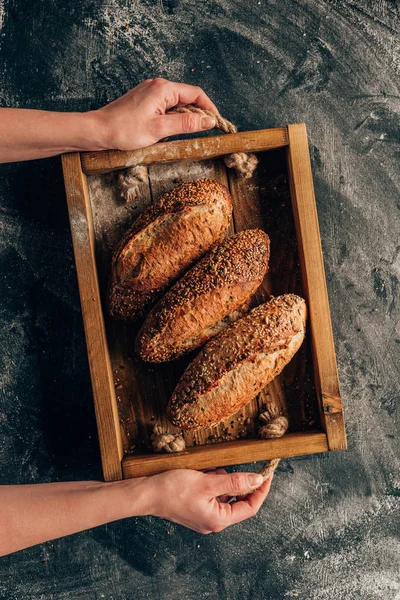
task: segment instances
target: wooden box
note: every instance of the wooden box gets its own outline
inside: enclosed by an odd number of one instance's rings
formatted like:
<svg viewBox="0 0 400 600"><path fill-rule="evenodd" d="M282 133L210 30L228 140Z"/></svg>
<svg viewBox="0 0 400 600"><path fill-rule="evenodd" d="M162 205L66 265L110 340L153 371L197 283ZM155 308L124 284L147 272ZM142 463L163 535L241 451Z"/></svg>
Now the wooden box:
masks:
<svg viewBox="0 0 400 600"><path fill-rule="evenodd" d="M296 456L347 448L318 223L306 131L303 123L273 129L166 142L131 152L114 151L64 155L62 161L94 397L104 476L107 481L152 474L174 468L200 469L281 457ZM253 227L262 227L271 237L271 268L256 297L256 303L286 292L295 292L305 297L309 311L308 331L303 347L282 373L259 396L236 415L220 425L195 433L186 433L187 450L173 454L155 454L150 450L149 439L154 424L159 422L174 431L165 418L165 407L177 381L193 355L172 363L153 365L141 363L133 353L136 326L110 319L103 308L113 249L130 223L152 200L181 181L202 177L216 178L229 187L234 201L233 229L237 231ZM258 413L272 401L279 404L289 417L289 431L282 439L258 440L256 433ZM148 166L148 181L144 182L137 201L125 203L118 192L118 170L137 164ZM236 151L250 151L258 154L260 162L254 177L249 180L239 179L235 173L225 167L221 156Z"/></svg>

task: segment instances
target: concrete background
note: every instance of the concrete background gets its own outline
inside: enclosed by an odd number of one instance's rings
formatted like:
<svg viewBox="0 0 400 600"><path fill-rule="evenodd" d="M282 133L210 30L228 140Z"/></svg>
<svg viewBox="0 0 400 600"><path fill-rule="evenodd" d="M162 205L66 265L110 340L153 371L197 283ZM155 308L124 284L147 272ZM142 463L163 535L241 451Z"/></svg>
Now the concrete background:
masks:
<svg viewBox="0 0 400 600"><path fill-rule="evenodd" d="M121 94L145 78L157 76L202 85L226 116L243 130L306 121L309 132L318 207L350 451L283 461L269 497L256 518L207 538L156 518L130 519L0 558L0 598L5 600L74 599L204 599L277 600L290 598L332 600L392 600L400 598L398 397L400 352L399 93L400 50L398 37L400 4L395 0L186 0L0 0L0 105L65 111L93 109ZM0 483L21 483L101 477L95 423L74 264L59 159L0 166L0 349Z"/></svg>

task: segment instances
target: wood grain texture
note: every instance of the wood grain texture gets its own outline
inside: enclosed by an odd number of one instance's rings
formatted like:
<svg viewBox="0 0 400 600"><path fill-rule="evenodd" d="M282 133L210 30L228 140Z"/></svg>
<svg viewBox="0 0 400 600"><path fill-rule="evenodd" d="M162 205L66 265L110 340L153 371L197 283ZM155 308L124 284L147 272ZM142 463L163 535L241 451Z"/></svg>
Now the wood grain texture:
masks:
<svg viewBox="0 0 400 600"><path fill-rule="evenodd" d="M230 171L228 175L229 187L233 201L233 215L235 231L241 231L248 228L260 228L270 233L269 228L262 216L262 194L260 188L260 174L257 181L240 178ZM256 433L254 417L263 411L271 409L273 414L276 412L288 416L288 408L283 389L280 375L271 382L251 401L242 410L246 419L251 418L252 428L253 433ZM271 266L275 261L274 253L270 258L270 267L261 285L252 299L252 307L267 301L272 293ZM262 165L260 164L258 170L259 172Z"/></svg>
<svg viewBox="0 0 400 600"><path fill-rule="evenodd" d="M263 440L252 439L211 444L200 447L193 447L179 453L162 455L152 454L123 457L123 473L125 478L156 474L171 469L182 468L201 469L227 466L233 464L247 463L262 460L269 460L273 458L296 456L328 451L327 438L325 433L316 431L304 433L290 433L279 439Z"/></svg>
<svg viewBox="0 0 400 600"><path fill-rule="evenodd" d="M146 410L149 403L142 402L142 388L152 397L153 385L152 375L145 377L133 353L133 344L138 328L133 324L110 318L107 312L106 305L107 288L110 275L112 255L122 237L131 224L151 202L151 194L149 180L140 184L139 193L134 202L127 203L120 195L118 184L118 172L90 177L88 181L95 233L96 258L110 358L112 369L119 416L119 424L122 437L124 455L137 447L137 439L147 439L148 433L145 424L152 414L147 415Z"/></svg>
<svg viewBox="0 0 400 600"><path fill-rule="evenodd" d="M284 148L258 155L260 160L255 176L249 180L240 179L234 172L226 168L222 159L166 162L162 160L148 166L148 180L142 183L140 193L135 202L127 203L120 197L117 173L110 172L91 176L89 180L90 195L86 197L86 215L91 233L92 262L88 262L97 272L104 305L112 254L124 232L135 218L155 199L181 182L205 177L214 178L228 187L233 197L233 218L228 234L256 226L269 233L271 240L270 270L251 302L256 305L269 299L271 294L277 295L288 292L315 297L315 289L325 285L323 270L316 272L311 284L307 277L314 259L312 254L303 251L303 239L308 239L309 229L299 228L299 216L291 210L290 189L294 208L308 203L308 209L316 217L314 197L309 195L309 183L305 193L301 191L305 150L302 146L294 161L299 162L301 175L291 167L288 174ZM119 322L109 317L104 309L105 328L108 340L109 366L112 375L113 415L117 406L121 444L125 463L132 466L130 473L137 473L136 466L144 461L139 470L143 475L152 465L150 436L155 424L160 424L167 432L178 432L166 418L165 410L175 386L194 354L170 363L150 364L142 362L134 353L134 342L140 323ZM215 426L184 434L188 451L172 458L165 454L154 458L157 465L164 461L165 466L190 455L190 464L211 467L217 464L233 464L238 461L233 453L229 462L222 450L226 446L227 452L237 447L233 443L244 443L243 448L261 448L265 446L248 444L257 434L259 412L268 409L289 416L291 436L294 432L305 434L297 438L296 454L308 454L307 433L319 426L318 405L316 398L311 356L311 337L309 336L301 349L284 371L255 398L234 415ZM339 392L326 387L326 409L321 410L321 420L336 419L341 416ZM317 390L320 389L320 365L314 361ZM280 453L273 457L287 456L288 449L283 442ZM310 245L320 244L317 229ZM215 457L221 447L222 454L220 463ZM192 147L197 149L198 139L191 141ZM75 222L71 218L71 227L77 233ZM340 447L337 441L332 443L332 448ZM303 131L302 126L295 126L295 131ZM187 139L185 146L187 155L189 143ZM248 460L256 460L250 452ZM81 181L87 178L81 173ZM265 130L259 136L265 137Z"/></svg>
<svg viewBox="0 0 400 600"><path fill-rule="evenodd" d="M309 309L311 334L313 342L313 354L315 378L322 416L322 422L327 433L329 450L341 450L347 448L346 436L341 402L334 344L319 229L314 192L306 129L304 124L288 125L289 146L287 151L291 197L298 239L301 241L299 245L299 254L304 290ZM333 397L335 410L330 410Z"/></svg>
<svg viewBox="0 0 400 600"><path fill-rule="evenodd" d="M122 446L115 392L102 311L95 258L95 237L86 176L82 173L79 153L75 153L62 156L62 163L77 273L90 370L92 382L104 477L106 481L122 479L121 465Z"/></svg>
<svg viewBox="0 0 400 600"><path fill-rule="evenodd" d="M236 231L248 227L260 227L269 234L271 245L270 268L254 298L253 305L267 301L271 295L277 296L286 293L293 293L303 296L303 291L298 256L298 246L291 204L286 161L284 149L259 154L259 163L254 179L246 180L236 177L235 173L229 171L229 184L234 206L234 219ZM281 412L289 417L290 431L299 431L319 426L319 418L316 411L314 378L312 373L311 344L307 335L303 345L283 372L270 383L253 402L257 402L257 411L270 410Z"/></svg>
<svg viewBox="0 0 400 600"><path fill-rule="evenodd" d="M179 160L205 160L240 151L258 152L286 146L288 144L287 127L278 128L212 136L190 140L181 140L169 142L160 142L151 146L129 152L115 151L90 152L82 153L82 168L86 174L101 174L125 168L134 165L148 165L158 163L173 162Z"/></svg>

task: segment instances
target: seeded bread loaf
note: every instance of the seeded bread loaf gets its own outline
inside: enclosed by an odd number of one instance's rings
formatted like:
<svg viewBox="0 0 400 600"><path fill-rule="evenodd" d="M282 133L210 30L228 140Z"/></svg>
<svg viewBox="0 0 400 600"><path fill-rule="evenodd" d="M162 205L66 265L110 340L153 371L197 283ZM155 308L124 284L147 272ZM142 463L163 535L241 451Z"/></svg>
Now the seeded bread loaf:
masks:
<svg viewBox="0 0 400 600"><path fill-rule="evenodd" d="M154 362L160 362L172 360L201 345L227 327L235 320L244 315L247 308L241 308L260 285L268 269L269 251L269 236L259 229L250 229L241 232L225 240L215 247L176 283L162 298L149 313L138 335L136 342L136 351L143 360Z"/></svg>
<svg viewBox="0 0 400 600"><path fill-rule="evenodd" d="M263 387L279 374L301 346L305 335L306 313L306 305L304 299L287 293L257 307L209 342L187 368L179 382L168 405L167 412L168 417L175 426L186 430L215 425L238 411L261 391Z"/></svg>
<svg viewBox="0 0 400 600"><path fill-rule="evenodd" d="M218 182L210 179L199 179L178 186L162 196L140 215L130 228L119 244L113 256L108 298L109 313L116 318L132 319L142 315L145 309L152 304L164 289L178 278L190 265L201 257L216 242L222 239L228 227L232 211L232 200L227 188Z"/></svg>

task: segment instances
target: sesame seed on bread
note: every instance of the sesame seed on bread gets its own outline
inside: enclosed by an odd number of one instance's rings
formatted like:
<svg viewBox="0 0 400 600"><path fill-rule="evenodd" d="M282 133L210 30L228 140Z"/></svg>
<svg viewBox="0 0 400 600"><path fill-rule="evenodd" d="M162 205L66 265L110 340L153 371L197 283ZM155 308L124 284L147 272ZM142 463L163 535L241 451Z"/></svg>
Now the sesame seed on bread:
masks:
<svg viewBox="0 0 400 600"><path fill-rule="evenodd" d="M206 253L212 245L222 239L228 227L232 211L232 199L227 188L215 180L207 179L201 179L184 183L163 195L141 214L122 239L114 253L108 292L108 308L111 315L118 318L133 319L141 315L160 295L172 283L186 271L188 267Z"/></svg>
<svg viewBox="0 0 400 600"><path fill-rule="evenodd" d="M268 269L269 251L269 236L259 229L248 229L224 240L204 257L170 289L149 313L139 333L136 343L136 351L143 360L158 362L172 360L200 345L226 327L236 318L243 316L244 312L235 312L245 304L260 285ZM226 317L232 313L236 314L227 321Z"/></svg>
<svg viewBox="0 0 400 600"><path fill-rule="evenodd" d="M239 410L260 392L265 385L278 375L300 347L305 336L306 306L304 299L292 294L285 294L255 308L206 344L199 354L190 364L181 378L170 400L167 410L168 417L174 425L183 429L194 429L214 425L227 418Z"/></svg>

